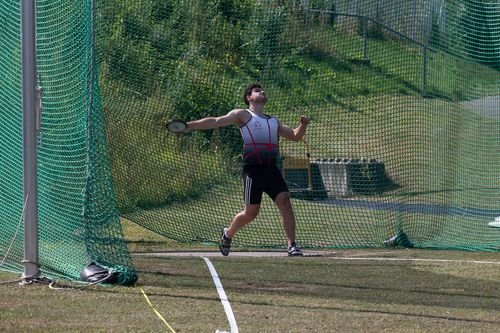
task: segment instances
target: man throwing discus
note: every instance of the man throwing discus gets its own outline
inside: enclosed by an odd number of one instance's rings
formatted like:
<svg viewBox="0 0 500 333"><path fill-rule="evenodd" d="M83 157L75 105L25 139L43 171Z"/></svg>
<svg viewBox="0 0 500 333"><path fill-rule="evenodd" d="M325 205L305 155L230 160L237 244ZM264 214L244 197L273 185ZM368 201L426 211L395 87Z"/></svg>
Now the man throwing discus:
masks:
<svg viewBox="0 0 500 333"><path fill-rule="evenodd" d="M288 241L288 256L301 256L302 253L295 240L296 226L295 216L291 203L289 190L283 177L276 164L279 153L279 137L294 141L298 141L303 138L310 120L308 116L302 116L298 127L294 129L282 124L275 118L263 113L267 97L261 85L253 84L246 88L243 98L248 108L244 109L235 109L223 116L217 117L208 117L187 122L187 130L205 130L232 125L238 126L244 142L243 155L244 209L235 216L229 226L223 228L219 246L221 253L226 257L230 251L231 241L238 231L257 217L261 206L262 194L266 193L274 202L279 210L283 227Z"/></svg>

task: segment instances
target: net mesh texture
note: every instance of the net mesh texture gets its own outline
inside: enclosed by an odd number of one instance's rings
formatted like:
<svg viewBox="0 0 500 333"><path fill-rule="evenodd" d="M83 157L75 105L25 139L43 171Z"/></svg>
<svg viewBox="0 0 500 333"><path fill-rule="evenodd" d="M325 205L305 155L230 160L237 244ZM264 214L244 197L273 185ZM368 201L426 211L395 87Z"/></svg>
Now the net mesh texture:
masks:
<svg viewBox="0 0 500 333"><path fill-rule="evenodd" d="M221 231L243 207L243 185L241 177L242 140L237 126L173 135L164 127L169 119L191 120L224 115L232 109L245 108L242 98L246 85L261 82L269 99L265 111L293 129L298 126L301 114L312 118L303 141L280 141L281 159L277 162L288 184L297 222L297 241L305 248L383 247L386 239L403 233L411 246L422 248L492 251L500 250L500 229L487 227L500 213L500 4L491 0L381 0L331 1L155 0L37 1L37 36L39 83L44 87L42 125L38 148L41 266L71 277L93 258L134 272L120 225L120 216L167 238L183 242L217 243ZM3 226L0 232L0 253L8 253L2 267L17 269L23 252L20 236L10 245L17 232L23 207L19 4L0 5L0 54L2 117L0 136L1 175L0 210ZM233 247L285 248L286 242L276 205L264 196L259 216L236 235Z"/></svg>
<svg viewBox="0 0 500 333"><path fill-rule="evenodd" d="M112 185L104 127L104 122L97 82L97 75L93 41L94 29L92 4L84 1L37 1L37 47L38 83L43 89L43 110L41 130L38 135L38 160L39 265L42 274L55 277L65 277L78 280L83 269L93 261L117 273L118 284L132 284L137 278L122 231ZM21 64L20 17L19 3L11 2L0 7L1 22L0 33L1 44L0 63L2 75L0 94L2 106L0 138L0 167L2 176L0 198L0 212L2 227L0 231L0 268L15 272L22 271L23 247L23 201Z"/></svg>

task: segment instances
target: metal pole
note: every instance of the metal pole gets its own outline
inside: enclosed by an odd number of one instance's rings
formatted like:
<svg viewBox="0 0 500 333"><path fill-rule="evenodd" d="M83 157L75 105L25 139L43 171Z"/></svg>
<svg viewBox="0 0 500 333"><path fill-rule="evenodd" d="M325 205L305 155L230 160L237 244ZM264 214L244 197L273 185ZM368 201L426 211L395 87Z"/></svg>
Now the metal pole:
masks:
<svg viewBox="0 0 500 333"><path fill-rule="evenodd" d="M423 47L423 61L422 65L423 69L422 78L422 90L423 96L426 96L427 92L427 47Z"/></svg>
<svg viewBox="0 0 500 333"><path fill-rule="evenodd" d="M23 212L24 222L24 258L23 263L24 267L23 280L26 283L40 276L39 263L38 232L38 218L37 173L36 111L36 57L35 34L36 25L35 4L35 0L21 0L21 11L22 77L23 153L23 174L24 208Z"/></svg>
<svg viewBox="0 0 500 333"><path fill-rule="evenodd" d="M363 60L368 60L368 51L367 36L368 22L368 18L365 16L363 16L363 56Z"/></svg>

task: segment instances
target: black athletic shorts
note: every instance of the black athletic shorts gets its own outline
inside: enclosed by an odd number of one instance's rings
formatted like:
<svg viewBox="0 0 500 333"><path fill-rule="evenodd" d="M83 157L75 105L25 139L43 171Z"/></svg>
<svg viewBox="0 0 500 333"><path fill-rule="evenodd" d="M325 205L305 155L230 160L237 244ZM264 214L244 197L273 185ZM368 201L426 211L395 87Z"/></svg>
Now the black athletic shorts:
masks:
<svg viewBox="0 0 500 333"><path fill-rule="evenodd" d="M274 201L278 194L282 192L287 192L289 191L285 181L279 169L275 165L271 166L250 165L243 167L244 198L245 205L252 204L260 204L262 199L262 195L264 192Z"/></svg>

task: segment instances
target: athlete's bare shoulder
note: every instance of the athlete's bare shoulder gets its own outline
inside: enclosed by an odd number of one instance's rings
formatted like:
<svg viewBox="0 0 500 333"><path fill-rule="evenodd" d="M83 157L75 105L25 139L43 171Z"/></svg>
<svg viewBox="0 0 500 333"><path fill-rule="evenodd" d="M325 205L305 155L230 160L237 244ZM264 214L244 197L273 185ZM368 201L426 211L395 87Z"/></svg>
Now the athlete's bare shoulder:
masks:
<svg viewBox="0 0 500 333"><path fill-rule="evenodd" d="M239 125L243 125L247 123L250 119L251 118L251 114L245 109L233 109L227 114L230 115L238 120Z"/></svg>

